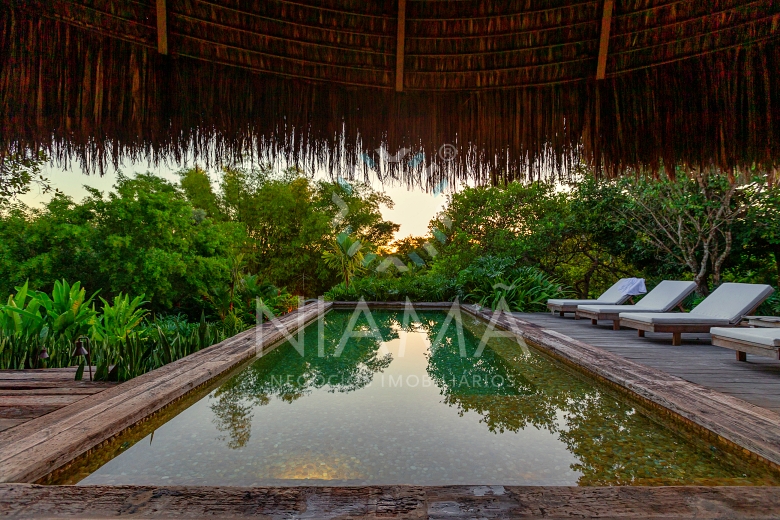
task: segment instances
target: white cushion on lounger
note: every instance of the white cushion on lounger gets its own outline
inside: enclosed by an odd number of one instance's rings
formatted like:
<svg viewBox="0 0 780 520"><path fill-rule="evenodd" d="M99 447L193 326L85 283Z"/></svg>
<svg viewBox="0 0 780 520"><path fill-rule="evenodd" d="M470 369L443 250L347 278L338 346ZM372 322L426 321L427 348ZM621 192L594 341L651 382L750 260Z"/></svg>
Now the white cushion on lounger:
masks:
<svg viewBox="0 0 780 520"><path fill-rule="evenodd" d="M621 279L597 298L597 303L602 304L610 304L617 305L622 303L628 299L630 295L623 294L621 288L625 279Z"/></svg>
<svg viewBox="0 0 780 520"><path fill-rule="evenodd" d="M557 299L549 299L546 303L550 304L562 306L570 306L579 305L583 303L598 303L598 300L579 300Z"/></svg>
<svg viewBox="0 0 780 520"><path fill-rule="evenodd" d="M665 280L660 283L641 300L635 305L579 305L577 310L585 310L600 313L631 312L664 312L671 309L687 297L695 288L695 282L675 281L671 281Z"/></svg>
<svg viewBox="0 0 780 520"><path fill-rule="evenodd" d="M745 328L741 327L733 328L721 328L717 327L711 329L711 335L725 338L753 343L764 346L775 347L780 347L780 328Z"/></svg>
<svg viewBox="0 0 780 520"><path fill-rule="evenodd" d="M630 296L622 294L620 287L623 282L629 279L621 279L612 286L595 300L589 299L551 299L547 300L548 304L563 306L576 306L584 304L594 304L615 305L623 303Z"/></svg>
<svg viewBox="0 0 780 520"><path fill-rule="evenodd" d="M607 305L591 304L589 305L578 305L577 309L599 313L609 313L632 312L649 311L646 309L638 308L638 305Z"/></svg>
<svg viewBox="0 0 780 520"><path fill-rule="evenodd" d="M659 324L730 325L738 323L743 317L773 292L773 288L767 285L732 283L724 283L689 313L620 313L620 318L630 319L646 323Z"/></svg>
<svg viewBox="0 0 780 520"><path fill-rule="evenodd" d="M699 325L729 325L730 323L728 319L703 316L698 316L691 313L652 313L630 312L621 312L619 315L620 319L628 319L650 324L677 324L682 325L686 324Z"/></svg>
<svg viewBox="0 0 780 520"><path fill-rule="evenodd" d="M724 318L733 324L737 323L748 313L771 294L774 290L771 286L758 284L730 283L724 283L719 287L695 308L691 311L691 315L719 318Z"/></svg>

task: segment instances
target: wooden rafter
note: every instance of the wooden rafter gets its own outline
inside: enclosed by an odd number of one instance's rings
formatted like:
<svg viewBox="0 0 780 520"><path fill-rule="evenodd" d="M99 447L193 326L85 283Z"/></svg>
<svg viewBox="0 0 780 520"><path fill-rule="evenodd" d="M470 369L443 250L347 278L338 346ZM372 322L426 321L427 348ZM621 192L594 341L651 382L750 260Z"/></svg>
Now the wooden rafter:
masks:
<svg viewBox="0 0 780 520"><path fill-rule="evenodd" d="M596 78L598 80L602 80L605 78L606 66L608 51L613 5L614 4L613 0L605 0L604 5L600 41L598 62Z"/></svg>
<svg viewBox="0 0 780 520"><path fill-rule="evenodd" d="M395 90L399 92L403 91L404 81L404 54L405 32L405 14L406 0L399 0L398 5L398 16L396 61Z"/></svg>
<svg viewBox="0 0 780 520"><path fill-rule="evenodd" d="M166 0L157 0L157 34L158 52L164 55L168 55L168 42L167 17Z"/></svg>

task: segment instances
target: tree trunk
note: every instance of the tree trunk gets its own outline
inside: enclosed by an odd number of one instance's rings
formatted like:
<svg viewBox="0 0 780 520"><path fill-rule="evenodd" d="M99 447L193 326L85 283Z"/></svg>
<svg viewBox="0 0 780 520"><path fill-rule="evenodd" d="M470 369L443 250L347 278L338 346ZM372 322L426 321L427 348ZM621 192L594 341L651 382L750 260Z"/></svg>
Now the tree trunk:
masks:
<svg viewBox="0 0 780 520"><path fill-rule="evenodd" d="M780 288L780 244L776 244L773 248L773 253L775 260L777 275L776 286Z"/></svg>

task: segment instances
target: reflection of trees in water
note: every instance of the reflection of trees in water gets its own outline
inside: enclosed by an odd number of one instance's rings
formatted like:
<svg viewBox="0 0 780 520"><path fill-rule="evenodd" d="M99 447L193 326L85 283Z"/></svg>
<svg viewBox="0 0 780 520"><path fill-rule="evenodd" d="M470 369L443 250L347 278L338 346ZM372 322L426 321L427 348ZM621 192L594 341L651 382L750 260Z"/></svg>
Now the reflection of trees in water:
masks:
<svg viewBox="0 0 780 520"><path fill-rule="evenodd" d="M211 408L214 414L213 421L217 428L229 436L228 447L241 448L249 441L253 407L267 405L273 397L289 403L294 401L316 389L327 388L331 392L350 392L364 387L371 383L375 374L387 368L392 360L392 355L379 353L382 344L373 336L349 338L339 357L335 355L340 341L349 324L351 312L330 312L324 318L324 356L319 357L319 330L316 322L306 327L303 337L304 351L303 357L291 344L281 345L265 355L217 389L212 395ZM399 325L396 313L376 312L372 314L384 342L398 338L397 329ZM355 332L369 331L369 323L365 316L361 314L354 327Z"/></svg>
<svg viewBox="0 0 780 520"><path fill-rule="evenodd" d="M493 337L480 358L472 358L487 327L484 322L464 315L464 336L468 357L460 358L455 325L451 324L445 334L445 339L438 348L432 348L429 356L428 373L439 387L446 403L458 408L460 415L472 411L478 413L490 431L496 433L520 431L529 425L555 433L577 460L571 469L581 473L579 485L682 484L694 481L716 483L747 470L732 468L708 449L693 445L674 432L657 424L634 408L556 365L538 353L523 350L514 339ZM444 320L428 320L421 316L423 327L432 343L438 335ZM502 386L490 385L479 387L462 383L473 381L475 377L482 381L496 376L504 377L506 384Z"/></svg>
<svg viewBox="0 0 780 520"><path fill-rule="evenodd" d="M223 435L218 438L221 440L227 440L227 446L232 449L237 449L245 446L249 439L251 434L251 425L253 405L247 403L241 399L220 399L211 404L211 409L215 416L213 422L219 431L227 433L227 436Z"/></svg>

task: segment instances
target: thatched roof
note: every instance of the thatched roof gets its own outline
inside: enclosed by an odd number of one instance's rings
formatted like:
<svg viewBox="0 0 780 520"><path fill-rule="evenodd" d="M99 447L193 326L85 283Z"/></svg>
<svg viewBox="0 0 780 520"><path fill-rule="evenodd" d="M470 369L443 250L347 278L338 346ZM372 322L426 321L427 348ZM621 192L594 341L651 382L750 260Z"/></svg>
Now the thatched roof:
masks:
<svg viewBox="0 0 780 520"><path fill-rule="evenodd" d="M0 0L0 150L43 146L61 161L74 158L94 167L125 157L179 160L194 155L202 160L231 161L251 154L259 158L283 157L306 167L324 166L332 173L368 172L379 158L375 150L383 145L393 154L403 148L411 150L402 162L390 163L390 174L431 187L444 175L491 180L556 175L580 160L612 174L641 170L657 171L674 165L774 169L780 162L780 3L776 0L613 0L454 0L400 0L377 2L362 0ZM446 163L436 153L444 143L454 146L455 159ZM604 79L597 79L600 59Z"/></svg>

